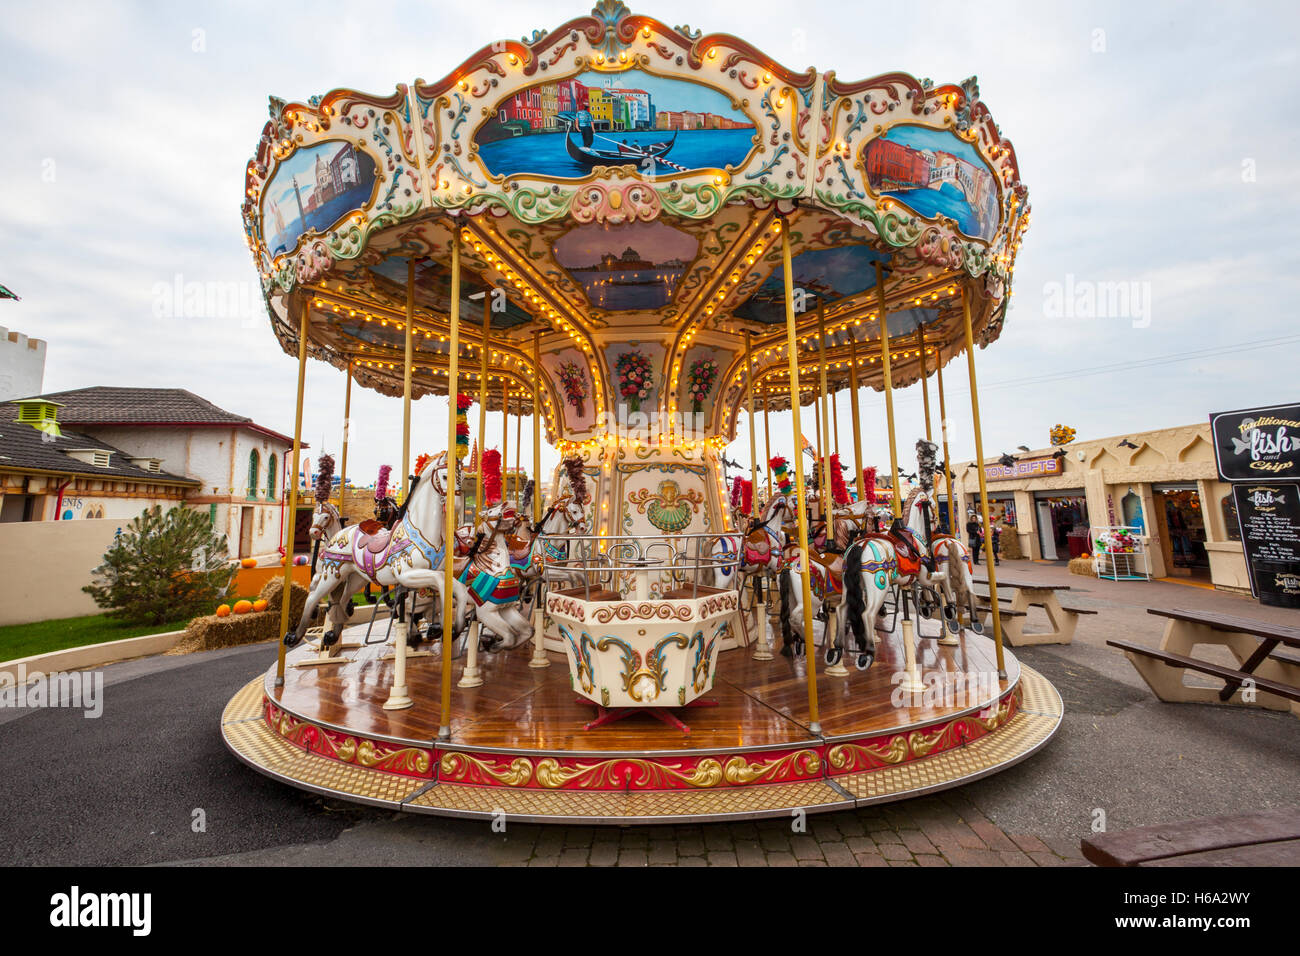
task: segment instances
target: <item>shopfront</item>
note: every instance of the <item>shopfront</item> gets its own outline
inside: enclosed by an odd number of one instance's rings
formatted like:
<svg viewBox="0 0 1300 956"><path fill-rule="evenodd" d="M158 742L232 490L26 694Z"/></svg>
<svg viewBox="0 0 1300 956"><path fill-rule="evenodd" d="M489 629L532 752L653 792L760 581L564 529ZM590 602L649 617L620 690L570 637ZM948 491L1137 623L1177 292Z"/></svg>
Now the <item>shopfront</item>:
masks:
<svg viewBox="0 0 1300 956"><path fill-rule="evenodd" d="M1152 577L1207 582L1226 590L1249 591L1249 583L1229 486L1218 480L1208 423L1069 443L984 463L992 519L1010 515L1011 525L1002 524L1003 555L1011 555L1010 536L1024 558L1062 562L1094 550L1094 540L1103 528L1124 527L1143 539ZM978 473L969 462L956 463L959 517L979 507Z"/></svg>
<svg viewBox="0 0 1300 956"><path fill-rule="evenodd" d="M1088 511L1084 488L1064 489L1060 492L1035 492L1034 500L1037 517L1036 524L1042 558L1046 560L1067 560L1090 551Z"/></svg>

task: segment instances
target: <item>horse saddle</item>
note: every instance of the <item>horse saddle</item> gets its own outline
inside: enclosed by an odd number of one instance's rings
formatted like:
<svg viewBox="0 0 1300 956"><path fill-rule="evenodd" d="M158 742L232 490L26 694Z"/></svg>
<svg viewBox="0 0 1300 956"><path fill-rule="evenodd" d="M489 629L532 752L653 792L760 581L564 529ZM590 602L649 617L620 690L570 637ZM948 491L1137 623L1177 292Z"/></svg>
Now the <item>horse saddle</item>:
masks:
<svg viewBox="0 0 1300 956"><path fill-rule="evenodd" d="M358 540L356 545L359 551L363 549L374 554L381 554L387 549L391 536L391 530L384 526L382 522L375 520L367 520L360 523L358 527L359 533Z"/></svg>

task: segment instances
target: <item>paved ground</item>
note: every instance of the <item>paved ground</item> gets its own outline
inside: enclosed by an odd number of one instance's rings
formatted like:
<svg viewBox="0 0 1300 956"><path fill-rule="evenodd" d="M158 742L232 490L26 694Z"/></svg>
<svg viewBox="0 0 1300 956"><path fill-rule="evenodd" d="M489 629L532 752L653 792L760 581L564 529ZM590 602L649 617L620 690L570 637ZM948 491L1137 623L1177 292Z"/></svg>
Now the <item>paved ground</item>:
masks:
<svg viewBox="0 0 1300 956"><path fill-rule="evenodd" d="M1162 622L1144 612L1148 605L1181 605L1295 621L1296 613L1258 607L1251 599L1170 583L1115 583L1070 576L1063 568L1027 562L1003 562L1005 573L1064 581L1074 589L1062 600L1102 611L1081 621L1072 646L1021 649L1020 657L1051 679L1065 699L1066 721L1045 751L1010 770L956 791L874 809L809 817L803 833L784 820L742 824L618 829L511 825L501 835L486 824L390 813L329 801L274 783L240 764L226 752L217 728L221 711L233 690L263 671L273 652L270 645L125 663L106 668L104 716L91 721L67 709L0 710L0 747L8 770L0 779L0 864L145 864L149 863L511 865L1064 865L1081 863L1077 846L1102 813L1108 830L1221 813L1300 805L1300 725L1291 715L1220 707L1160 704L1121 655L1103 644L1117 634L1156 645ZM204 811L205 830L194 832L195 810Z"/></svg>

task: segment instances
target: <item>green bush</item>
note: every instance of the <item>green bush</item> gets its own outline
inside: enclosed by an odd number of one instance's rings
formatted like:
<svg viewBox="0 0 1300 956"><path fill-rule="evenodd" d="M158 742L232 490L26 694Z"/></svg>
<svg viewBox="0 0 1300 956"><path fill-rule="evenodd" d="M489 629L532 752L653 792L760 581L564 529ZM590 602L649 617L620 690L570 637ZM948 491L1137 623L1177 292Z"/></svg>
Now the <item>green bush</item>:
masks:
<svg viewBox="0 0 1300 956"><path fill-rule="evenodd" d="M92 583L82 588L112 617L133 623L159 624L207 611L229 592L236 570L228 557L226 537L213 534L206 514L176 506L165 513L156 505L131 521L104 555L104 562L92 572Z"/></svg>

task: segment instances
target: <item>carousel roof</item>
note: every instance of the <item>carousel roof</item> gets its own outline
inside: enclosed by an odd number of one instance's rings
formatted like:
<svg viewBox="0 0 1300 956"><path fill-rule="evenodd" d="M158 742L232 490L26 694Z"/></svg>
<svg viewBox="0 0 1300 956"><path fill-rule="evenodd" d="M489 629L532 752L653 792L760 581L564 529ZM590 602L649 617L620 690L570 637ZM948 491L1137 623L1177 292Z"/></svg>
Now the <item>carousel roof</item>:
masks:
<svg viewBox="0 0 1300 956"><path fill-rule="evenodd" d="M294 355L303 311L307 311L310 355L353 371L358 383L389 395L402 394L408 307L413 341L413 394L446 393L451 313L459 313L459 390L478 394L481 350L488 349L487 406L528 412L537 364L549 440L597 436L607 407L629 400L640 411L703 414L712 432L730 435L745 397L744 353L751 341L757 385L773 409L789 406L783 239L789 238L800 350L796 360L808 395L817 387L822 330L831 390L848 386L850 355L857 352L860 384L881 388L879 316L882 291L897 387L932 369L964 349L961 296L967 295L977 340L985 345L1000 334L1015 258L1030 212L1014 151L979 98L977 83L938 85L897 72L848 83L829 71L791 71L736 37L671 27L604 0L592 13L526 39L485 45L437 82L402 84L385 97L338 89L303 104L271 100L271 115L247 171L244 221L278 339ZM452 303L452 245L459 253L459 302Z"/></svg>

